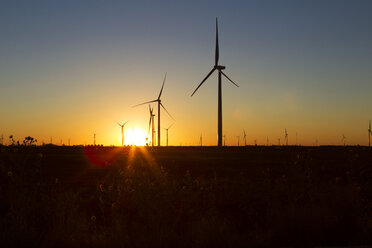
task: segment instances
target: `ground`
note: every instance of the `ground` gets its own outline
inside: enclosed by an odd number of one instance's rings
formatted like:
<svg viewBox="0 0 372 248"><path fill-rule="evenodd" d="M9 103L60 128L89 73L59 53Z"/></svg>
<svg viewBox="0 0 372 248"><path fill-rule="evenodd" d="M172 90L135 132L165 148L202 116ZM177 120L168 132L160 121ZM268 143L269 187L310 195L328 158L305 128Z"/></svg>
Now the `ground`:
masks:
<svg viewBox="0 0 372 248"><path fill-rule="evenodd" d="M372 149L365 147L318 147L272 146L222 147L127 147L123 148L113 147L3 146L0 153L0 245L35 246L122 246L139 247L172 246L181 247L294 246L371 245L372 217Z"/></svg>

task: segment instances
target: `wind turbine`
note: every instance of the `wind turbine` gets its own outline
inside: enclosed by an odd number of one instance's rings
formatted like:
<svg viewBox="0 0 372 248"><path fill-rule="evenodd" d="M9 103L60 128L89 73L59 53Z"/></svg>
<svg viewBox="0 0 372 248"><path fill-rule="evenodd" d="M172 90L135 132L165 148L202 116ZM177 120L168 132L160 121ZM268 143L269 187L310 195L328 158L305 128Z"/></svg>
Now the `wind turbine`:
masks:
<svg viewBox="0 0 372 248"><path fill-rule="evenodd" d="M200 136L200 146L202 146L202 133Z"/></svg>
<svg viewBox="0 0 372 248"><path fill-rule="evenodd" d="M223 135L223 146L226 146L226 142L225 144L226 140L226 135Z"/></svg>
<svg viewBox="0 0 372 248"><path fill-rule="evenodd" d="M139 104L138 104L132 107L136 107L145 104L156 102L158 103L158 134L157 132L158 138L158 146L162 145L161 144L160 131L160 106L165 110L170 117L174 120L174 119L166 109L162 103L160 98L162 94L164 86L165 81L166 79L167 73L165 73L164 81L163 82L158 98L154 100L146 102Z"/></svg>
<svg viewBox="0 0 372 248"><path fill-rule="evenodd" d="M288 146L288 134L286 128L285 130L285 136L286 146Z"/></svg>
<svg viewBox="0 0 372 248"><path fill-rule="evenodd" d="M202 81L194 91L191 95L192 97L195 93L201 86L209 77L215 70L218 70L218 146L222 146L222 89L221 85L222 81L222 75L228 79L231 83L238 87L240 87L232 81L226 74L221 71L227 67L218 64L219 60L219 53L218 32L218 26L217 17L216 20L216 39L215 60L215 64L213 68L212 69Z"/></svg>
<svg viewBox="0 0 372 248"><path fill-rule="evenodd" d="M344 134L342 134L342 139L341 140L344 146L345 146L345 142L346 138Z"/></svg>
<svg viewBox="0 0 372 248"><path fill-rule="evenodd" d="M155 114L153 114L153 107L152 109L150 105L149 106L149 111L150 115L149 124L148 134L150 131L150 127L152 124L151 139L152 146L154 146L154 142L155 126L154 120Z"/></svg>
<svg viewBox="0 0 372 248"><path fill-rule="evenodd" d="M240 146L239 142L240 140L240 136L237 136L238 140L238 146Z"/></svg>
<svg viewBox="0 0 372 248"><path fill-rule="evenodd" d="M247 145L246 142L246 133L244 129L243 131L243 137L245 145L246 146Z"/></svg>
<svg viewBox="0 0 372 248"><path fill-rule="evenodd" d="M129 121L128 121L123 124L118 123L120 122L116 122L121 128L122 143L122 146L124 146L124 141L125 141L124 137L125 139L124 134L124 127Z"/></svg>
<svg viewBox="0 0 372 248"><path fill-rule="evenodd" d="M372 132L371 127L371 119L369 122L368 137L368 145L370 148L370 144L371 132Z"/></svg>
<svg viewBox="0 0 372 248"><path fill-rule="evenodd" d="M167 136L166 141L166 146L168 146L168 130L172 127L174 123L172 124L167 128L163 128L166 130L166 138Z"/></svg>

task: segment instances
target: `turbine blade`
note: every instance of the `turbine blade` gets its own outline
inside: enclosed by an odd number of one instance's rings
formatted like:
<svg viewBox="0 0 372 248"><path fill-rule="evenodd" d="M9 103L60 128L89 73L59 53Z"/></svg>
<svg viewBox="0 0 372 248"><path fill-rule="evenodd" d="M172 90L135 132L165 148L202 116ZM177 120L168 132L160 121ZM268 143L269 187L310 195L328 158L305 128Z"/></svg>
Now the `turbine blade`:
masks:
<svg viewBox="0 0 372 248"><path fill-rule="evenodd" d="M129 121L129 120L122 125L125 126Z"/></svg>
<svg viewBox="0 0 372 248"><path fill-rule="evenodd" d="M156 102L159 100L157 99L155 100L154 100L146 102L132 106L133 107L135 107L146 104Z"/></svg>
<svg viewBox="0 0 372 248"><path fill-rule="evenodd" d="M161 90L157 99L159 100L161 96L163 89L167 74L166 72L165 75L162 86Z"/></svg>
<svg viewBox="0 0 372 248"><path fill-rule="evenodd" d="M195 93L200 87L208 78L216 69L215 67L214 67L203 80L194 91L191 95L191 98Z"/></svg>
<svg viewBox="0 0 372 248"><path fill-rule="evenodd" d="M239 87L239 86L230 79L224 72L220 71L228 80L236 86Z"/></svg>
<svg viewBox="0 0 372 248"><path fill-rule="evenodd" d="M167 129L170 129L174 124L173 122Z"/></svg>
<svg viewBox="0 0 372 248"><path fill-rule="evenodd" d="M160 103L161 106L173 120L175 120L166 109L163 105L164 104Z"/></svg>
<svg viewBox="0 0 372 248"><path fill-rule="evenodd" d="M219 58L219 49L218 34L218 21L216 17L216 43L215 58L215 66L219 65L218 64Z"/></svg>
<svg viewBox="0 0 372 248"><path fill-rule="evenodd" d="M119 126L123 126L118 122L116 120L116 122Z"/></svg>

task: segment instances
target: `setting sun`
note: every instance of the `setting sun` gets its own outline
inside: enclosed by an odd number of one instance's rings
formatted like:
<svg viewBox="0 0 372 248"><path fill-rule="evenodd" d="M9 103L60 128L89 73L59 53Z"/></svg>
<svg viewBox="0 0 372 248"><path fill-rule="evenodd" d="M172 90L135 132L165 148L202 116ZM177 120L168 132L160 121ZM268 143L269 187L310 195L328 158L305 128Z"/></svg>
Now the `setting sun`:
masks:
<svg viewBox="0 0 372 248"><path fill-rule="evenodd" d="M143 129L136 127L132 128L128 128L126 131L125 129L125 145L129 145L144 146L146 145L146 140L147 136L146 132Z"/></svg>

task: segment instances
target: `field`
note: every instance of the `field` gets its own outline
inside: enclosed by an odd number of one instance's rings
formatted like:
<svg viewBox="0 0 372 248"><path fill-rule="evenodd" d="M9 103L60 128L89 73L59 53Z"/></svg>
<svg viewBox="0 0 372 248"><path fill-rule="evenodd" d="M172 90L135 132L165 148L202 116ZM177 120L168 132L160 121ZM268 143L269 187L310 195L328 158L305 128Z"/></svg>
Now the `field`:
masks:
<svg viewBox="0 0 372 248"><path fill-rule="evenodd" d="M0 146L0 243L1 247L14 246L78 246L101 247L114 246L143 247L178 247L297 246L372 245L372 149L365 147L297 147L293 146L253 147L163 147L159 148L143 147L108 147Z"/></svg>

